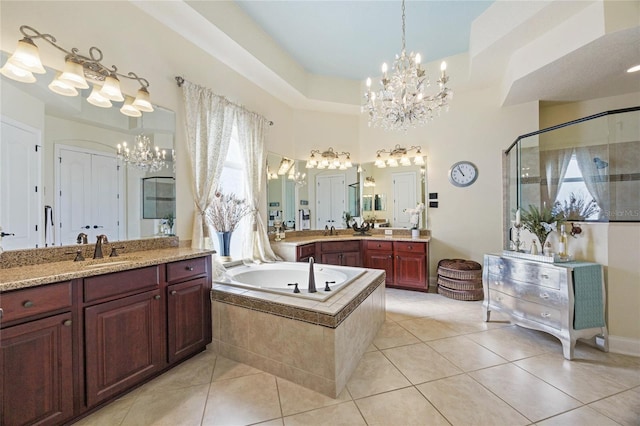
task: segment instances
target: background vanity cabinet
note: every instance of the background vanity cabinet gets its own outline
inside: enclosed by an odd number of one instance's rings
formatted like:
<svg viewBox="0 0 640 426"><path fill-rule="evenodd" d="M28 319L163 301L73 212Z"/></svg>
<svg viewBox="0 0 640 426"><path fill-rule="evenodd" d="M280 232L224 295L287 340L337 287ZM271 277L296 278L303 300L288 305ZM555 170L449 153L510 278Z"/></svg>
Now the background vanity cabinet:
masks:
<svg viewBox="0 0 640 426"><path fill-rule="evenodd" d="M319 262L321 263L334 265L360 267L362 266L361 253L361 246L360 241L334 241L317 243L316 250L320 257Z"/></svg>
<svg viewBox="0 0 640 426"><path fill-rule="evenodd" d="M164 338L165 323L164 319L165 311L160 288L160 265L84 278L84 297L86 388L87 405L91 407L129 388L166 367L165 347L167 342Z"/></svg>
<svg viewBox="0 0 640 426"><path fill-rule="evenodd" d="M72 417L74 412L73 361L72 294L71 281L39 287L2 293L1 298L2 311L0 337L0 424L7 425L39 424L44 425L59 424Z"/></svg>
<svg viewBox="0 0 640 426"><path fill-rule="evenodd" d="M585 262L571 262L559 264L544 263L528 260L496 255L484 255L483 279L485 320L489 322L492 309L509 314L513 323L552 334L562 341L564 357L569 360L573 358L575 343L578 338L590 338L600 335L596 342L603 350L608 351L608 335L604 316L605 310L605 292L602 265Z"/></svg>
<svg viewBox="0 0 640 426"><path fill-rule="evenodd" d="M364 254L364 266L368 268L379 269L385 270L386 274L385 285L393 285L394 281L394 264L393 241L375 241L367 240L363 242Z"/></svg>
<svg viewBox="0 0 640 426"><path fill-rule="evenodd" d="M308 262L310 257L314 257L315 261L315 248L316 244L313 243L306 244L300 245L296 247L296 258L298 262Z"/></svg>
<svg viewBox="0 0 640 426"><path fill-rule="evenodd" d="M418 289L424 291L428 291L427 256L428 247L426 242L395 241L393 244L395 260L394 267L395 272L393 285L399 287Z"/></svg>
<svg viewBox="0 0 640 426"><path fill-rule="evenodd" d="M167 295L168 361L172 363L195 353L201 350L212 341L211 312L211 304L210 293L212 285L211 281L208 277L211 264L210 257L180 261L167 264L167 278L168 284Z"/></svg>

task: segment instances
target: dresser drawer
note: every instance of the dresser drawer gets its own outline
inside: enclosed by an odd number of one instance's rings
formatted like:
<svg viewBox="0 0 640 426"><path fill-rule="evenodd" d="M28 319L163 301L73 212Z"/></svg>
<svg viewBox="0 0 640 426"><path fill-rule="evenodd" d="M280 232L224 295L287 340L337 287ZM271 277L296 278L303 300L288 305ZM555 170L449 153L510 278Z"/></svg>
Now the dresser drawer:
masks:
<svg viewBox="0 0 640 426"><path fill-rule="evenodd" d="M489 302L491 306L496 306L501 307L509 311L515 310L517 305L517 299L510 295L500 292L501 291L490 290L489 295Z"/></svg>
<svg viewBox="0 0 640 426"><path fill-rule="evenodd" d="M366 241L364 242L366 250L371 250L392 251L393 249L393 242L391 241Z"/></svg>
<svg viewBox="0 0 640 426"><path fill-rule="evenodd" d="M0 294L0 306L3 310L2 322L7 322L55 311L70 307L72 303L72 290L71 281L55 284L47 285Z"/></svg>
<svg viewBox="0 0 640 426"><path fill-rule="evenodd" d="M393 243L395 251L410 252L419 253L426 253L426 245L427 244L423 243L422 243L397 241Z"/></svg>
<svg viewBox="0 0 640 426"><path fill-rule="evenodd" d="M516 310L519 315L526 319L552 327L559 330L561 329L562 319L562 314L561 310L552 307L523 300L518 300Z"/></svg>
<svg viewBox="0 0 640 426"><path fill-rule="evenodd" d="M489 288L515 297L537 303L561 308L567 305L568 302L566 294L554 289L526 283L522 283L515 281L507 281L497 276L488 274L488 282Z"/></svg>
<svg viewBox="0 0 640 426"><path fill-rule="evenodd" d="M567 280L566 272L550 265L549 266L542 264L530 262L519 262L507 261L498 257L489 257L489 274L502 276L507 281L512 280L557 289L561 288L561 282Z"/></svg>
<svg viewBox="0 0 640 426"><path fill-rule="evenodd" d="M167 264L167 281L172 282L206 274L207 270L207 261L210 257L200 257L202 258L197 258L174 262Z"/></svg>
<svg viewBox="0 0 640 426"><path fill-rule="evenodd" d="M84 302L91 302L112 297L133 294L155 289L159 287L159 273L158 266L152 266L148 267L135 269L90 277L84 279Z"/></svg>
<svg viewBox="0 0 640 426"><path fill-rule="evenodd" d="M360 251L360 241L335 241L331 242L325 242L321 243L321 253L343 252Z"/></svg>

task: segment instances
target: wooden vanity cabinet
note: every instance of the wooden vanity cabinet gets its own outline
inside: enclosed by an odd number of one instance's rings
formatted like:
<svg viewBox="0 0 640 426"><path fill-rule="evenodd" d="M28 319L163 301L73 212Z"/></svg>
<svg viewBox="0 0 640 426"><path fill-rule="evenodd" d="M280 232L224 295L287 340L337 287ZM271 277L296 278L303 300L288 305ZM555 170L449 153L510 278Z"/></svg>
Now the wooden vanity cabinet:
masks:
<svg viewBox="0 0 640 426"><path fill-rule="evenodd" d="M72 284L71 281L35 288L14 291L1 294L2 313L0 339L0 425L18 425L29 424L50 425L60 424L74 416L73 356L72 297Z"/></svg>
<svg viewBox="0 0 640 426"><path fill-rule="evenodd" d="M385 283L388 285L393 285L394 281L394 266L393 241L373 241L369 240L363 242L364 248L364 266L368 268L377 269L383 269L386 273L386 278Z"/></svg>
<svg viewBox="0 0 640 426"><path fill-rule="evenodd" d="M419 290L424 291L428 291L427 256L427 243L423 242L416 242L396 241L394 244L394 254L395 258L394 269L395 273L394 278L394 286Z"/></svg>
<svg viewBox="0 0 640 426"><path fill-rule="evenodd" d="M316 250L320 257L320 263L335 265L359 267L363 266L361 258L361 246L360 241L333 241L329 242L325 242L317 243Z"/></svg>
<svg viewBox="0 0 640 426"><path fill-rule="evenodd" d="M211 267L210 257L175 262L167 264L167 310L168 348L168 363L173 363L202 350L212 339L210 290L212 286L209 271Z"/></svg>
<svg viewBox="0 0 640 426"><path fill-rule="evenodd" d="M308 244L300 245L296 247L296 258L298 262L308 262L310 257L315 257L315 249L316 243L310 243Z"/></svg>
<svg viewBox="0 0 640 426"><path fill-rule="evenodd" d="M84 280L84 292L86 403L89 408L112 397L160 371L168 364L165 356L166 340L164 339L165 315L164 303L160 287L160 266L149 267L91 277Z"/></svg>

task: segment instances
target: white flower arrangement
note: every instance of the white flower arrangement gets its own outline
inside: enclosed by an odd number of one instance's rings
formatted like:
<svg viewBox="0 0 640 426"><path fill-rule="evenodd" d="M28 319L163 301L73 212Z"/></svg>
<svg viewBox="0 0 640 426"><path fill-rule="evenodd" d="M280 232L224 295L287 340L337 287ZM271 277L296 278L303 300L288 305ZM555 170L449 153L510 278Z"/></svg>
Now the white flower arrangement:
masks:
<svg viewBox="0 0 640 426"><path fill-rule="evenodd" d="M247 203L245 199L238 198L234 193L226 194L222 193L221 190L217 190L215 196L211 205L207 211L207 217L217 232L233 232L242 218L247 215L254 212Z"/></svg>
<svg viewBox="0 0 640 426"><path fill-rule="evenodd" d="M419 226L420 214L424 211L425 207L424 203L420 203L413 209L404 209L404 212L410 215L410 221L412 230L413 229L418 229Z"/></svg>

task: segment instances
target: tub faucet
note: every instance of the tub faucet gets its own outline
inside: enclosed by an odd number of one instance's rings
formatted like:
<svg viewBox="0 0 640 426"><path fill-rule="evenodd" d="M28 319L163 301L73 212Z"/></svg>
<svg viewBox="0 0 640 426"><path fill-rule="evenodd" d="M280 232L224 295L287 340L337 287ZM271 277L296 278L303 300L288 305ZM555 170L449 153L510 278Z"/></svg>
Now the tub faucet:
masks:
<svg viewBox="0 0 640 426"><path fill-rule="evenodd" d="M94 254L93 258L96 259L103 258L102 248L102 244L104 243L108 243L108 240L106 235L102 234L97 236L97 241L95 247Z"/></svg>
<svg viewBox="0 0 640 426"><path fill-rule="evenodd" d="M309 274L308 287L308 291L309 293L313 293L317 292L315 284L314 263L314 258L310 256L309 261Z"/></svg>
<svg viewBox="0 0 640 426"><path fill-rule="evenodd" d="M86 233L81 232L81 233L78 234L77 239L77 244L88 244L88 237Z"/></svg>

